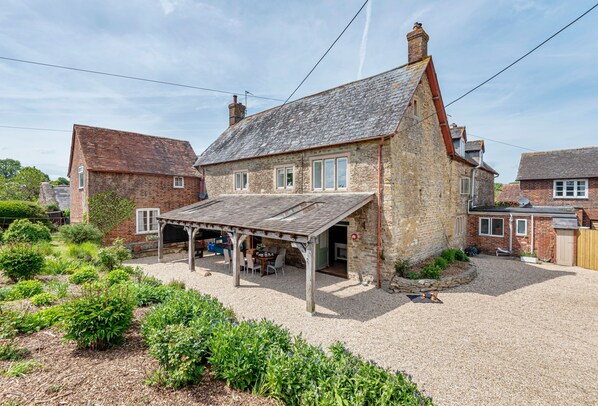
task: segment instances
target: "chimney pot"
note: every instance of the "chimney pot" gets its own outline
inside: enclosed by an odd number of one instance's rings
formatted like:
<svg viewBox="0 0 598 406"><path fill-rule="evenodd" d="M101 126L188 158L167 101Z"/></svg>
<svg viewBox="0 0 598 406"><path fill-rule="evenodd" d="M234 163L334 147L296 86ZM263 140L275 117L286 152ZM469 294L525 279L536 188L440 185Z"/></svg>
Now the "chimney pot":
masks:
<svg viewBox="0 0 598 406"><path fill-rule="evenodd" d="M408 63L410 64L415 63L420 61L424 58L428 56L427 51L427 44L429 39L428 35L423 28L422 23L416 22L413 27L413 30L407 34L408 46Z"/></svg>

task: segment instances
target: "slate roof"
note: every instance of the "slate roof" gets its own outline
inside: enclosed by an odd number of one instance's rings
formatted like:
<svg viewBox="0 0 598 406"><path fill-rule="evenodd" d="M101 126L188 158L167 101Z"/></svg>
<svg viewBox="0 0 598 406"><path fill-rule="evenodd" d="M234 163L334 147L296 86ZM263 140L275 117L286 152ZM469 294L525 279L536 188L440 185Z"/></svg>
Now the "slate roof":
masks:
<svg viewBox="0 0 598 406"><path fill-rule="evenodd" d="M576 218L576 210L574 207L564 206L539 206L523 207L489 206L487 207L481 206L470 209L470 212L489 212L496 213L541 214L566 218Z"/></svg>
<svg viewBox="0 0 598 406"><path fill-rule="evenodd" d="M137 173L142 174L173 175L193 177L198 177L200 173L192 166L197 156L189 142L180 140L102 128L86 126L75 124L73 130L73 142L71 146L71 162L76 137L80 144L88 170L103 172ZM71 164L69 162L69 174Z"/></svg>
<svg viewBox="0 0 598 406"><path fill-rule="evenodd" d="M496 201L501 202L514 203L518 203L519 198L523 197L519 184L503 184L501 191L496 198Z"/></svg>
<svg viewBox="0 0 598 406"><path fill-rule="evenodd" d="M242 159L358 141L394 133L427 66L431 61L429 57L420 62L404 66L364 79L333 88L245 118L222 133L219 138L200 155L195 164L197 166L233 161Z"/></svg>
<svg viewBox="0 0 598 406"><path fill-rule="evenodd" d="M455 126L451 125L450 128L451 137L453 140L461 138L465 129L465 127L461 126Z"/></svg>
<svg viewBox="0 0 598 406"><path fill-rule="evenodd" d="M219 226L238 227L263 231L269 231L304 236L312 236L324 227L328 228L371 201L374 193L324 193L322 194L291 194L285 195L275 194L222 195L216 198L212 198L162 214L157 219L197 223L206 223Z"/></svg>
<svg viewBox="0 0 598 406"><path fill-rule="evenodd" d="M585 178L598 177L598 147L588 147L584 148L527 153L522 154L519 166L517 180L565 179L568 178Z"/></svg>
<svg viewBox="0 0 598 406"><path fill-rule="evenodd" d="M479 151L484 151L485 149L483 140L476 140L474 141L467 141L465 145L465 150L466 152Z"/></svg>

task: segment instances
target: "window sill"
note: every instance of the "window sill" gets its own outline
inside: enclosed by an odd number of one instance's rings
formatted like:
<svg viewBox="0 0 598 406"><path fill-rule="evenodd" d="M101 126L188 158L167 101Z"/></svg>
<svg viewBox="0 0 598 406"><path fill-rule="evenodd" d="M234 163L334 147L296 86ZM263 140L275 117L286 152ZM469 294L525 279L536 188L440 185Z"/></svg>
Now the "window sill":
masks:
<svg viewBox="0 0 598 406"><path fill-rule="evenodd" d="M482 234L478 234L479 236L488 237L500 238L504 238L504 234L502 235L496 235Z"/></svg>
<svg viewBox="0 0 598 406"><path fill-rule="evenodd" d="M589 200L589 198L587 197L575 197L567 196L563 197L559 196L553 196L553 199L564 200Z"/></svg>
<svg viewBox="0 0 598 406"><path fill-rule="evenodd" d="M184 189L184 186L173 186L174 189Z"/></svg>
<svg viewBox="0 0 598 406"><path fill-rule="evenodd" d="M157 234L159 233L157 229L156 231L154 231L136 232L136 235L144 235Z"/></svg>

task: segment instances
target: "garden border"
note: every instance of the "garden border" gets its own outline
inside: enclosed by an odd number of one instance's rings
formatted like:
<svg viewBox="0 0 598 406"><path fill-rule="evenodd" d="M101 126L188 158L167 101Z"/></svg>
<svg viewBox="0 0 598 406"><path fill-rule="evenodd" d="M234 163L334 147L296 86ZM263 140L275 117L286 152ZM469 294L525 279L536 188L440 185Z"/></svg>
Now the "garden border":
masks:
<svg viewBox="0 0 598 406"><path fill-rule="evenodd" d="M389 291L396 293L415 293L433 291L438 291L470 283L477 275L477 270L476 266L470 263L470 268L464 272L457 275L445 277L439 280L431 279L419 279L415 280L396 276L389 286Z"/></svg>

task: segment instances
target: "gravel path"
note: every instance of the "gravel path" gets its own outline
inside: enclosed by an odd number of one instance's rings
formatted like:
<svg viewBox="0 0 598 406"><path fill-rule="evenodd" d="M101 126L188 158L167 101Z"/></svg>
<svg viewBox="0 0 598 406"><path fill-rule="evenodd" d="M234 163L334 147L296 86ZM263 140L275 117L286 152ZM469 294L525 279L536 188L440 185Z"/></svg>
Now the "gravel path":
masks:
<svg viewBox="0 0 598 406"><path fill-rule="evenodd" d="M393 294L327 275L317 273L316 316L310 317L305 314L305 270L288 267L285 275L261 277L242 274L241 288L233 288L231 276L221 264L221 257L207 257L197 260L197 272L190 272L182 255L166 257L166 263L158 264L155 257L129 261L143 266L147 273L167 281L174 279L183 280L188 286L217 297L232 308L240 318L268 318L287 327L294 333L302 333L308 341L326 346L337 340L345 341L351 349L390 368L404 370L413 375L415 382L440 405L542 405L597 404L598 393L598 272L579 268L567 268L554 265L527 265L515 260L486 256L474 258L479 274L473 283L439 293L444 304L414 304L404 294ZM211 276L204 276L207 269L211 271Z"/></svg>

